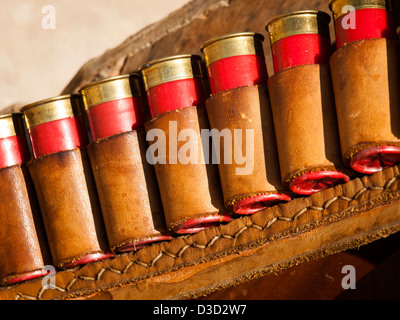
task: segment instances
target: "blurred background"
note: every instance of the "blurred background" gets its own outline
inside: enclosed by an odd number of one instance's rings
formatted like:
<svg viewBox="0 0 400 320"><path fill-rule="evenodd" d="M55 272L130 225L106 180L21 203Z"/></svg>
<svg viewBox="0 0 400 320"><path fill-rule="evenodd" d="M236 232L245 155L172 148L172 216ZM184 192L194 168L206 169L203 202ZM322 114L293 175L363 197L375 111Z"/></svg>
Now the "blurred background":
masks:
<svg viewBox="0 0 400 320"><path fill-rule="evenodd" d="M0 111L14 104L24 104L59 95L64 88L84 63L91 59L101 55L107 50L117 46L129 37L147 26L160 20L189 2L189 0L86 0L82 1L74 0L0 0Z"/></svg>

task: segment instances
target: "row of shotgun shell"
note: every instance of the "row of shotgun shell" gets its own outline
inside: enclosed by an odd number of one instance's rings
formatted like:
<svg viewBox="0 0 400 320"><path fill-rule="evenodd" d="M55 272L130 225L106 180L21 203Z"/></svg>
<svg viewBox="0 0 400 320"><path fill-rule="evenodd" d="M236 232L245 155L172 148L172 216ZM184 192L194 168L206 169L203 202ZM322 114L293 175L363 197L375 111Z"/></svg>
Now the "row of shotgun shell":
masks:
<svg viewBox="0 0 400 320"><path fill-rule="evenodd" d="M153 243L172 239L174 235L194 233L231 220L234 214L251 214L298 196L307 195L348 181L353 175L373 173L400 162L399 50L393 19L385 1L336 0L330 2L336 36L336 50L332 49L329 28L331 16L321 11L300 11L276 17L267 24L273 58L274 76L268 77L261 34L248 32L226 35L208 41L201 46L208 78L204 80L201 56L190 54L149 61L136 72L89 83L82 87L79 94L65 95L33 103L22 108L20 113L2 116L0 120L0 194L7 200L0 203L0 229L0 277L2 285L9 285L46 275L44 266L48 264L64 269L112 257L119 253L137 250ZM224 139L205 146L202 131L215 128L220 134L227 128L234 140ZM214 152L219 155L218 163L200 161ZM184 155L185 163L171 156L174 148ZM352 6L353 10L343 13L343 6ZM238 145L241 153L236 158ZM166 149L160 148L164 140Z"/></svg>

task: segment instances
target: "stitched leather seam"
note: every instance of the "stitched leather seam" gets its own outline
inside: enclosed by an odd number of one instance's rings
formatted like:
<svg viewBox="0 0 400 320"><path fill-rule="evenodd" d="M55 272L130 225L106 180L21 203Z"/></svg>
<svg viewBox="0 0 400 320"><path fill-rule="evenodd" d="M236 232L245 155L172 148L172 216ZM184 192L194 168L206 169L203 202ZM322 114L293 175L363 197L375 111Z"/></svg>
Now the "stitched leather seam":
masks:
<svg viewBox="0 0 400 320"><path fill-rule="evenodd" d="M295 257L295 258L286 260L275 265L268 266L255 271L249 274L235 278L228 282L205 288L203 290L186 293L175 298L178 299L196 299L210 294L217 291L225 289L232 286L235 286L241 283L262 277L272 273L276 273L304 262L314 259L316 259L341 252L345 250L353 249L384 237L387 237L395 233L400 231L400 225L389 227L366 235L361 238L354 241L346 241L338 244L332 247L325 247L315 251L306 256Z"/></svg>
<svg viewBox="0 0 400 320"><path fill-rule="evenodd" d="M308 210L317 210L322 211L324 207L311 206L302 209L291 218L281 216L270 219L264 228L256 224L253 224L249 226L245 226L235 232L233 236L228 235L214 236L205 246L197 243L187 244L182 247L176 254L168 251L162 251L157 255L148 263L144 262L139 259L130 262L122 271L114 268L103 268L94 276L76 275L67 285L65 289L57 286L50 288L63 293L70 292L77 280L92 281L100 280L105 271L107 271L118 274L126 274L133 264L139 265L145 268L152 268L158 260L164 255L168 256L174 259L181 258L186 250L192 247L194 248L203 249L211 247L218 239L236 239L241 233L250 228L254 228L262 231L269 228L274 223L278 221L293 222ZM297 229L281 233L268 239L268 241L273 241L281 238L290 236L293 232L297 234L310 230L310 228L301 231L298 227ZM36 297L22 294L17 294L16 299L23 298L21 299L40 300L45 290L41 289ZM368 190L368 188L362 188L355 196L355 198L359 198L362 194ZM77 292L66 298L71 298L80 296L86 294L83 292L81 293ZM338 199L347 200L346 197L336 197L329 200L335 199L336 202ZM335 201L327 201L331 204ZM171 270L165 270L166 273Z"/></svg>

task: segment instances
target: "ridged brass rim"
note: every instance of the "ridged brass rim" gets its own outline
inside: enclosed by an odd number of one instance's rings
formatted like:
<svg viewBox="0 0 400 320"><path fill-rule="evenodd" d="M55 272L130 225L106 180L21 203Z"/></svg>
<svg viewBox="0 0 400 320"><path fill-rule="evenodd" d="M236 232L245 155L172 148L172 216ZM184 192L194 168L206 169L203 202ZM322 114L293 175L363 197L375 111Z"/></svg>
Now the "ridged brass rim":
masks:
<svg viewBox="0 0 400 320"><path fill-rule="evenodd" d="M263 46L264 36L257 33L247 32L239 33L226 35L219 37L211 39L204 43L201 47L201 51L204 53L206 66L208 66L215 62L226 58L243 55L257 55L264 56L264 51Z"/></svg>
<svg viewBox="0 0 400 320"><path fill-rule="evenodd" d="M329 4L329 7L332 12L334 21L338 19L342 16L348 13L349 12L342 12L343 7L348 5L353 6L356 10L363 9L390 9L390 7L389 3L385 0L331 0Z"/></svg>
<svg viewBox="0 0 400 320"><path fill-rule="evenodd" d="M304 34L321 34L330 37L329 25L331 18L329 14L321 11L309 10L299 11L277 16L270 20L265 27L269 35L271 45L284 38L295 35Z"/></svg>
<svg viewBox="0 0 400 320"><path fill-rule="evenodd" d="M23 114L21 113L14 113L10 114L2 115L0 117L0 139L11 137L17 135L23 135L25 134Z"/></svg>
<svg viewBox="0 0 400 320"><path fill-rule="evenodd" d="M123 75L108 78L101 80L92 82L85 85L79 90L82 96L83 105L85 110L87 110L92 107L100 104L112 101L131 97L136 96L141 96L139 80L140 80L140 74L136 73L131 74Z"/></svg>
<svg viewBox="0 0 400 320"><path fill-rule="evenodd" d="M203 78L201 64L201 57L197 55L183 55L173 56L161 59L153 60L139 68L139 70L142 74L144 86L146 91L156 86L173 81L194 78Z"/></svg>
<svg viewBox="0 0 400 320"><path fill-rule="evenodd" d="M77 94L72 94L70 95L64 95L39 101L28 105L23 107L20 111L23 113L27 129L29 130L34 127L41 124L53 121L81 115L82 102L81 101L81 96Z"/></svg>

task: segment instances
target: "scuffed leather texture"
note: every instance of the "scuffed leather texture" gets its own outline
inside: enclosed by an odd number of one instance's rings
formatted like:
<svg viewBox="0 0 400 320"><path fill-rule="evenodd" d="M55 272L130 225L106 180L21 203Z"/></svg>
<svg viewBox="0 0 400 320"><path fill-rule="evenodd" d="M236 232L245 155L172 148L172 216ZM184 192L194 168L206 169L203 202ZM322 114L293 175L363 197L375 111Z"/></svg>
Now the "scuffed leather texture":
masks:
<svg viewBox="0 0 400 320"><path fill-rule="evenodd" d="M166 154L165 164L161 164L162 159L159 152L160 161L154 164L164 210L165 217L168 229L172 229L183 222L193 218L217 214L222 211L225 211L224 206L217 166L205 163L201 137L201 129L209 129L208 121L205 108L192 106L168 112L146 122L145 126L147 134L151 129L159 129L165 133L165 140ZM170 139L176 146L176 156L179 157L178 153L184 145L188 143L190 138L197 147L198 153L196 159L191 163L184 164L177 158L171 157L170 150ZM175 136L170 131L170 125L176 125L176 135L178 135L183 130L188 129L195 133L195 137L186 138L186 141L178 141L178 136ZM149 141L150 146L155 142ZM208 154L211 156L211 149Z"/></svg>
<svg viewBox="0 0 400 320"><path fill-rule="evenodd" d="M232 138L231 142L220 137L219 149L215 151L221 156L218 164L225 205L229 207L237 201L256 194L266 194L282 191L281 178L279 171L279 163L273 123L267 87L254 85L229 90L209 97L206 102L206 107L211 129L217 129L219 134L223 134L224 130L229 129ZM240 131L242 142L238 151L233 143L234 139L238 140L235 130ZM252 130L255 139L251 139L252 146L247 145L247 130ZM243 164L238 164L235 156L236 151L248 161ZM225 159L225 150L231 150L232 159ZM246 174L239 175L236 169L243 170Z"/></svg>
<svg viewBox="0 0 400 320"><path fill-rule="evenodd" d="M54 265L61 266L82 257L87 254L108 251L108 245L93 176L86 150L78 149L51 154L33 160L27 164L32 177L43 219Z"/></svg>
<svg viewBox="0 0 400 320"><path fill-rule="evenodd" d="M0 169L0 252L0 284L4 283L8 280L26 273L42 269L44 267L44 263L36 226L34 216L38 214L37 207L32 206L27 184L23 165L14 166Z"/></svg>
<svg viewBox="0 0 400 320"><path fill-rule="evenodd" d="M61 271L56 274L55 285L50 289L43 289L39 279L0 289L0 299L174 299L193 298L312 259L356 247L387 236L400 230L400 170L398 166L384 170L373 175L355 179L341 185L261 211L252 215L238 218L225 225L211 228L189 236L178 237L168 242L159 243L135 252L120 254L113 258L99 262L92 263L75 269Z"/></svg>
<svg viewBox="0 0 400 320"><path fill-rule="evenodd" d="M154 169L146 160L147 143L144 129L120 134L91 143L87 148L97 188L105 225L110 246L113 251L126 243L156 236L167 232L161 201Z"/></svg>
<svg viewBox="0 0 400 320"><path fill-rule="evenodd" d="M395 145L400 146L400 91L398 85L400 81L400 58L398 41L383 39L370 39L350 43L337 50L330 58L330 64L337 111L342 153L346 163L350 160L354 154L371 146L388 145Z"/></svg>
<svg viewBox="0 0 400 320"><path fill-rule="evenodd" d="M272 111L276 133L279 158L282 179L287 183L296 177L306 172L324 170L334 170L345 167L342 163L334 100L329 65L304 65L287 69L273 75L268 82Z"/></svg>

